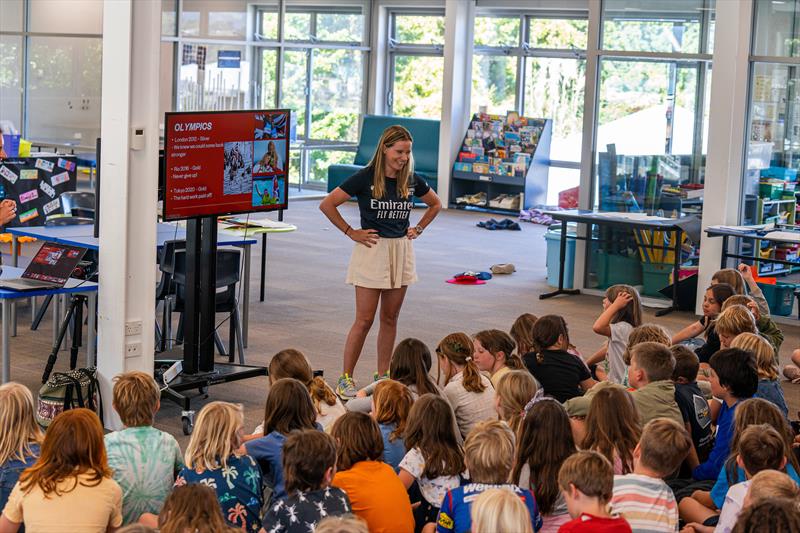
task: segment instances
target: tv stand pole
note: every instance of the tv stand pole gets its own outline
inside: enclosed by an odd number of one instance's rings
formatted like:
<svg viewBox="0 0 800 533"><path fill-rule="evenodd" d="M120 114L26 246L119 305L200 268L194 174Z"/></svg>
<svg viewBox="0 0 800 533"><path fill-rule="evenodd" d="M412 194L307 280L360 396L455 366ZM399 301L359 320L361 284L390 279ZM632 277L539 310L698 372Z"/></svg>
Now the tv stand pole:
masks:
<svg viewBox="0 0 800 533"><path fill-rule="evenodd" d="M183 369L181 374L172 381L161 394L182 406L183 410L182 417L184 434L191 434L194 414L190 407L191 397L180 393L196 389L203 398L207 398L208 386L254 377L267 375L267 368L263 367L226 363L215 363L215 347L214 338L215 328L217 232L217 216L187 220L186 257L186 279L184 317ZM156 367L168 366L176 359L156 361Z"/></svg>

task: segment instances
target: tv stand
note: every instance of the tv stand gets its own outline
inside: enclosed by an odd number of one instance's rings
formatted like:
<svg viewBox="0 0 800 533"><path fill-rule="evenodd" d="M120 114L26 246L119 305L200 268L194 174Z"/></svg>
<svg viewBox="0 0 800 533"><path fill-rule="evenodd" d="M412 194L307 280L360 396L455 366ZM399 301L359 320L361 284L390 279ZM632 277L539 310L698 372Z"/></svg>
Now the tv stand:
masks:
<svg viewBox="0 0 800 533"><path fill-rule="evenodd" d="M162 392L162 396L178 403L185 410L182 416L184 433L191 434L194 413L190 408L191 400L199 396L207 397L208 386L267 375L267 367L214 362L214 350L216 282L217 230L217 216L207 216L187 220L185 305L184 314L183 371ZM156 366L170 365L179 358L161 358L155 361ZM199 395L189 396L180 393L197 389Z"/></svg>

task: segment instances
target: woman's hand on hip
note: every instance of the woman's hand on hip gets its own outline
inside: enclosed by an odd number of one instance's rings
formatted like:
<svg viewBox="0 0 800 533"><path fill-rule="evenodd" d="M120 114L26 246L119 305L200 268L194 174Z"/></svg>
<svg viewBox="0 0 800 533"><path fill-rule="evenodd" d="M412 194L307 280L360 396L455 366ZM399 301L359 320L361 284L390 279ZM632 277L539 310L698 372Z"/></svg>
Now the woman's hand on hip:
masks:
<svg viewBox="0 0 800 533"><path fill-rule="evenodd" d="M413 226L408 228L407 233L407 238L412 240L417 238L420 236L421 232L419 232L415 226Z"/></svg>
<svg viewBox="0 0 800 533"><path fill-rule="evenodd" d="M377 244L379 238L378 235L378 231L374 229L353 229L348 232L348 236L354 241L369 247L373 245Z"/></svg>

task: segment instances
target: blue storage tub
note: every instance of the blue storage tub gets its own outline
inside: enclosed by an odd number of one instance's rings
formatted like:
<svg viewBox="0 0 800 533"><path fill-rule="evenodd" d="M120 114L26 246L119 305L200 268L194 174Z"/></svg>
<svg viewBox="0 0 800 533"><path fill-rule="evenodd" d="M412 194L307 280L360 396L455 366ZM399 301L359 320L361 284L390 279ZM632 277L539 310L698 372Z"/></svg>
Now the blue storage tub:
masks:
<svg viewBox="0 0 800 533"><path fill-rule="evenodd" d="M547 245L546 265L547 269L547 282L549 286L558 287L560 261L560 250L561 226L552 226L545 234L545 238ZM567 235L565 261L564 278L563 288L568 289L573 289L574 268L576 244L575 233L568 231Z"/></svg>

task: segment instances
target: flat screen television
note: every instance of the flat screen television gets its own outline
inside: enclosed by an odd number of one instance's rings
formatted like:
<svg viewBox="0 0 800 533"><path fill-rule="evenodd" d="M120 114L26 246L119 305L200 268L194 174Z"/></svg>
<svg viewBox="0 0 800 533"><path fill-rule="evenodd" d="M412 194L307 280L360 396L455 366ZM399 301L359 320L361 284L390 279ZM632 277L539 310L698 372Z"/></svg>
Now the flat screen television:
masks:
<svg viewBox="0 0 800 533"><path fill-rule="evenodd" d="M217 112L180 112L166 113L165 121L164 168L164 220L172 220L286 209L288 205L288 178L290 109L272 110L223 111Z"/></svg>

